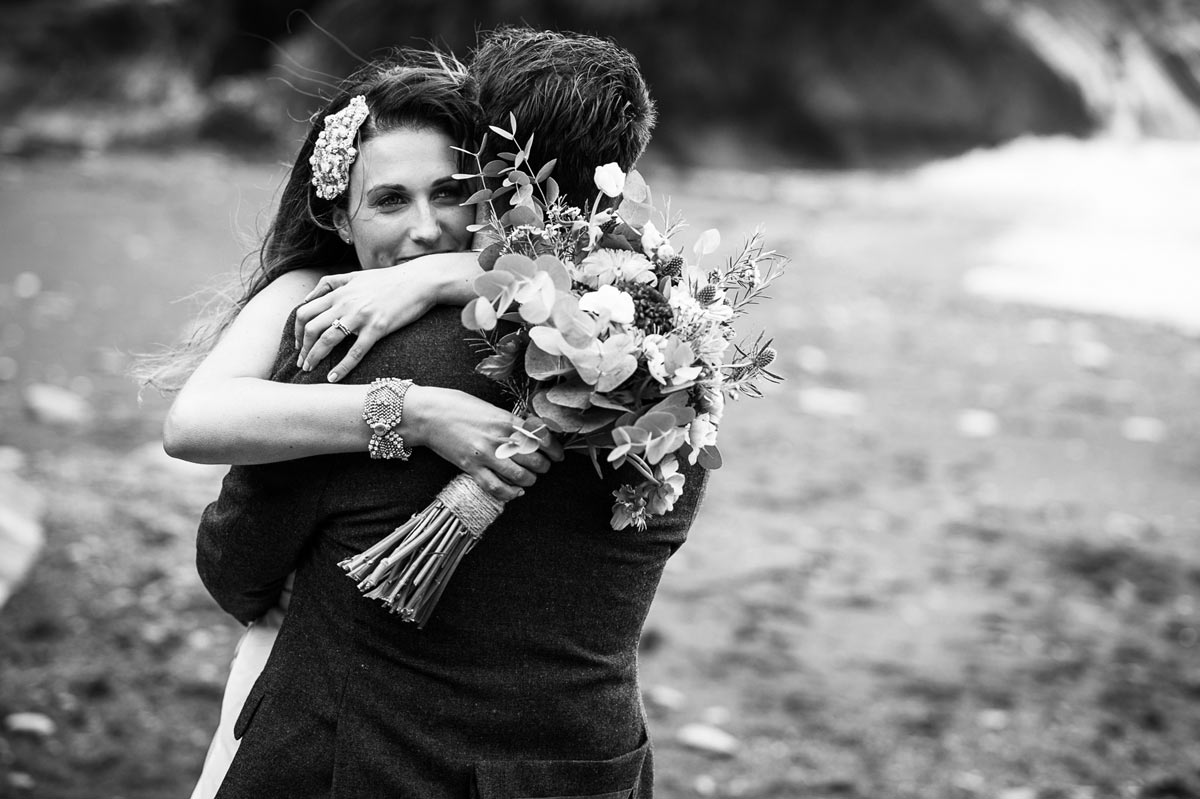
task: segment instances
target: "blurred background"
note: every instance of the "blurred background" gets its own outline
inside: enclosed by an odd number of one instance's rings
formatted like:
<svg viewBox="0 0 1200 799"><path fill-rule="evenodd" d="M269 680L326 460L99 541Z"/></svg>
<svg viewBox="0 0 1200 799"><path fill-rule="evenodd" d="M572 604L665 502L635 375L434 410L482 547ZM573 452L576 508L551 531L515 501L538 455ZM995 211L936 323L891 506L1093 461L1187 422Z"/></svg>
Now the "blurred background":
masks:
<svg viewBox="0 0 1200 799"><path fill-rule="evenodd" d="M661 797L1200 798L1200 46L1200 0L665 0L437 2L418 0L8 0L0 8L0 549L0 796L149 798L187 795L203 760L239 627L216 608L194 575L194 526L224 471L167 460L159 436L167 399L138 395L128 373L132 356L177 340L205 297L253 252L321 84L388 46L437 44L466 59L479 31L512 22L612 36L639 57L662 114L643 168L657 199L690 220L681 243L717 226L730 253L758 224L793 265L751 320L774 334L786 383L755 403L732 407L721 434L724 456L689 544L671 561L642 643L642 670Z"/></svg>

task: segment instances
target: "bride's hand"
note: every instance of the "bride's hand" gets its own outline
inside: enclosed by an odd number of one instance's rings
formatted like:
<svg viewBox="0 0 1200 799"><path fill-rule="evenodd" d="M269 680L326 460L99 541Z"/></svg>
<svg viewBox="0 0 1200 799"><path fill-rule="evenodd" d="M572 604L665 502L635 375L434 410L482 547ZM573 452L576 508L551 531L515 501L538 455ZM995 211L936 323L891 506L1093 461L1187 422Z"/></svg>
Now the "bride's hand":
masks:
<svg viewBox="0 0 1200 799"><path fill-rule="evenodd" d="M328 380L335 383L357 365L378 340L420 318L437 303L439 282L432 269L406 264L394 267L331 275L322 278L297 311L295 327L296 344L299 351L298 365L307 372L323 360L349 333L357 337L347 354L329 373Z"/></svg>
<svg viewBox="0 0 1200 799"><path fill-rule="evenodd" d="M514 420L520 422L513 414L464 392L451 389L413 385L406 394L401 433L409 445L424 445L471 476L483 489L500 501L509 501L518 497L550 468L551 462L562 461L562 446L553 439L539 451L510 458L496 457L497 446L512 433Z"/></svg>

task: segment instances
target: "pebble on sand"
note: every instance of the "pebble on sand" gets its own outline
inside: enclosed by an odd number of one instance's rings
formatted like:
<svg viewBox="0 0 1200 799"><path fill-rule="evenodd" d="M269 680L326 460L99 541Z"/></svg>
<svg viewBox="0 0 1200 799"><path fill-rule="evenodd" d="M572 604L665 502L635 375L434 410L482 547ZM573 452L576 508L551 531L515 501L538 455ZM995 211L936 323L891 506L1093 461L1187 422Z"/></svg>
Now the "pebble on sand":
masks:
<svg viewBox="0 0 1200 799"><path fill-rule="evenodd" d="M811 386L797 391L798 404L801 411L809 415L826 418L853 418L863 415L867 408L866 398L857 392L820 386Z"/></svg>
<svg viewBox="0 0 1200 799"><path fill-rule="evenodd" d="M82 397L66 389L50 384L32 384L24 391L24 399L27 410L37 422L48 425L66 427L84 427L93 419L93 412L89 403Z"/></svg>
<svg viewBox="0 0 1200 799"><path fill-rule="evenodd" d="M662 685L651 685L644 690L644 698L648 705L655 708L670 711L678 710L686 704L686 697L683 692L673 687Z"/></svg>
<svg viewBox="0 0 1200 799"><path fill-rule="evenodd" d="M10 733L17 734L25 734L45 738L54 735L57 729L54 721L44 714L32 712L19 712L8 715L5 719L5 726Z"/></svg>
<svg viewBox="0 0 1200 799"><path fill-rule="evenodd" d="M1124 419L1121 425L1122 436L1128 441L1143 443L1158 443L1164 440L1166 436L1166 425L1162 420L1151 417L1140 417L1136 416Z"/></svg>
<svg viewBox="0 0 1200 799"><path fill-rule="evenodd" d="M1074 363L1082 368L1098 372L1107 370L1112 363L1113 355L1111 348L1107 345L1100 341L1091 339L1079 339L1072 342L1071 349L1071 356Z"/></svg>
<svg viewBox="0 0 1200 799"><path fill-rule="evenodd" d="M732 757L740 747L740 743L735 737L720 729L707 724L694 723L683 726L677 733L676 740L683 746L718 757Z"/></svg>
<svg viewBox="0 0 1200 799"><path fill-rule="evenodd" d="M956 421L956 429L961 436L968 438L981 439L995 437L1000 431L1000 420L993 412L980 409L964 409L959 412Z"/></svg>

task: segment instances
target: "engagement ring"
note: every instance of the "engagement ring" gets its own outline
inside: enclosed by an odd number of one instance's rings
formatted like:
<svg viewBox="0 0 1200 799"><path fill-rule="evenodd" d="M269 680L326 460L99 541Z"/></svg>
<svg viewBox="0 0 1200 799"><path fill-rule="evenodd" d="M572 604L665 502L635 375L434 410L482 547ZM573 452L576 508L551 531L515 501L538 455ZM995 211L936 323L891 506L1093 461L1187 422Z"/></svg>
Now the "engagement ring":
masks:
<svg viewBox="0 0 1200 799"><path fill-rule="evenodd" d="M349 337L355 335L355 333L345 326L340 319L336 319L332 322L332 326L342 332L345 336Z"/></svg>

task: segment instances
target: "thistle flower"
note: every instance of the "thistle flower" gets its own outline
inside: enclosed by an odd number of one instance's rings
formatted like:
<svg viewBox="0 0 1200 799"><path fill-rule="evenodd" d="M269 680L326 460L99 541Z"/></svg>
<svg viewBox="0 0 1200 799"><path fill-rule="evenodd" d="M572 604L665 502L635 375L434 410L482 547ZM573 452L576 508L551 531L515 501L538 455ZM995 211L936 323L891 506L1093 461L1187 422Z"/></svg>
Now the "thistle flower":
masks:
<svg viewBox="0 0 1200 799"><path fill-rule="evenodd" d="M716 286L710 283L702 287L696 294L696 298L699 303L706 306L714 303L718 298L719 292Z"/></svg>
<svg viewBox="0 0 1200 799"><path fill-rule="evenodd" d="M663 264L660 270L661 274L665 276L674 278L681 277L683 273L683 269L685 262L683 258L678 255L674 255Z"/></svg>

